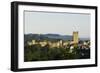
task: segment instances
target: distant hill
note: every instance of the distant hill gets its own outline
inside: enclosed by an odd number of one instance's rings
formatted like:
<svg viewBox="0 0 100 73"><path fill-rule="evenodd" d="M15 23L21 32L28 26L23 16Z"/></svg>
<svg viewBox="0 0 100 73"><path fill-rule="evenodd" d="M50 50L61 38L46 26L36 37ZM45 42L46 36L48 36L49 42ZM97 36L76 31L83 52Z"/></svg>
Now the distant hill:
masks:
<svg viewBox="0 0 100 73"><path fill-rule="evenodd" d="M70 35L65 35L53 34L25 34L24 37L25 40L27 40L31 41L33 39L40 40L38 39L42 40L46 40L44 39L48 40L46 39L51 40L49 39L53 40L51 39L55 40L53 39L57 40L55 39L68 40L72 40L72 36Z"/></svg>
<svg viewBox="0 0 100 73"><path fill-rule="evenodd" d="M78 38L81 40L90 40L90 38Z"/></svg>
<svg viewBox="0 0 100 73"><path fill-rule="evenodd" d="M25 42L30 41L33 39L38 40L55 40L53 41L57 40L61 40L60 39L65 41L68 40L72 40L72 35L66 35L54 34L25 34L24 37ZM81 40L89 40L89 38L78 38Z"/></svg>
<svg viewBox="0 0 100 73"><path fill-rule="evenodd" d="M68 40L72 40L72 36L70 35L65 35L53 34L45 34L46 37L53 39L57 39Z"/></svg>

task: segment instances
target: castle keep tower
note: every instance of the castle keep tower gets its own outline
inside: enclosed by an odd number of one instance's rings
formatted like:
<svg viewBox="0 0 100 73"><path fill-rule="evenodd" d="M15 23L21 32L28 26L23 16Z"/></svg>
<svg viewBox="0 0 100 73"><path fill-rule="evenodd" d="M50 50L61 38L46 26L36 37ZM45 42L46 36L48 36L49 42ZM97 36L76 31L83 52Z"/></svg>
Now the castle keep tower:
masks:
<svg viewBox="0 0 100 73"><path fill-rule="evenodd" d="M79 40L78 37L78 32L73 32L73 43L76 44L77 44Z"/></svg>

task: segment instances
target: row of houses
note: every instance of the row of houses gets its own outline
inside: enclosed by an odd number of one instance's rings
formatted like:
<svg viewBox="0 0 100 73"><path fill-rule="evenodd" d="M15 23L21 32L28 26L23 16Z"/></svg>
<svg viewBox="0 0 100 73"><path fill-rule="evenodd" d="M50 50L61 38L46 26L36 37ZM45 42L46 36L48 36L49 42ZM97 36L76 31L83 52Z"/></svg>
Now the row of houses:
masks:
<svg viewBox="0 0 100 73"><path fill-rule="evenodd" d="M57 47L58 48L63 46L63 47L68 45L69 43L69 41L64 41L60 40L55 42L47 41L43 40L45 41L41 41L37 42L36 40L32 40L31 42L28 42L29 47L30 46L38 44L42 46L40 47L43 47L47 45L48 45L52 48Z"/></svg>
<svg viewBox="0 0 100 73"><path fill-rule="evenodd" d="M73 32L73 36L72 40L68 41L59 40L57 41L51 41L45 40L41 41L37 41L33 39L33 40L29 42L28 40L27 44L30 46L34 45L38 44L36 45L41 45L41 47L46 47L44 46L49 45L49 47L54 48L55 47L60 48L58 47L69 47L71 49L75 47L73 46L77 44L77 46L84 49L85 48L90 48L90 41L81 41L80 43L78 36L78 32L76 31L77 32ZM69 45L70 46L68 46L68 45Z"/></svg>

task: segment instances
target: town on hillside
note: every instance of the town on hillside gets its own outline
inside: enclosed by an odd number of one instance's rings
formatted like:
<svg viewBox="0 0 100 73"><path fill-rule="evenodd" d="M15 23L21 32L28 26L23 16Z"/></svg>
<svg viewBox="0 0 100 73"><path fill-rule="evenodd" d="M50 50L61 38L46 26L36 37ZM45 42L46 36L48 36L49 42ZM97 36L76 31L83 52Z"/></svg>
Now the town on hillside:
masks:
<svg viewBox="0 0 100 73"><path fill-rule="evenodd" d="M80 40L78 34L78 32L76 31L74 32L73 33L72 40L66 40L66 41L61 39L55 40L45 40L47 39L42 40L32 39L31 41L27 41L24 47L25 49L25 61L29 61L42 60L51 60L64 59L81 59L90 58L90 40ZM43 47L45 51L45 49L49 49L45 52L48 52L53 49L60 50L58 49L63 49L64 53L65 52L64 56L62 55L64 57L60 58L59 53L61 54L62 53L63 55L63 52L62 52L57 53L56 51L55 55L56 53L59 55L55 57L50 59L48 58L44 59L40 56L42 55L39 53L37 53L41 55L38 56L42 58L41 59L39 57L39 59L32 57L30 58L32 59L26 58L31 56L29 54L30 48L30 46L32 50L36 48L41 50L37 51L40 52L42 51L43 53L44 51L40 49L42 48L43 50ZM36 51L33 51L33 55L34 53ZM69 55L69 57L67 58L66 57ZM44 54L47 55L49 54ZM28 53L27 51L28 49ZM51 57L50 55L49 57Z"/></svg>

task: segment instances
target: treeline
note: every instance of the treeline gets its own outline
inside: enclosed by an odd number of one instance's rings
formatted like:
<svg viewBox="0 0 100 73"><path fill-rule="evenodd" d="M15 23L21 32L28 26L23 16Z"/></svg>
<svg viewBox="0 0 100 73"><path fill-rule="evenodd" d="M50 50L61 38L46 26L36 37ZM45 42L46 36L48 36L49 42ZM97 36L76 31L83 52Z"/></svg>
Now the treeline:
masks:
<svg viewBox="0 0 100 73"><path fill-rule="evenodd" d="M28 45L24 47L24 60L25 62L32 61L40 61L55 60L64 60L77 59L81 59L90 58L90 49L84 50L86 49L78 49L78 46L76 47L72 50L68 48L50 48L47 44L45 47L41 47L41 45L36 45L28 46Z"/></svg>

